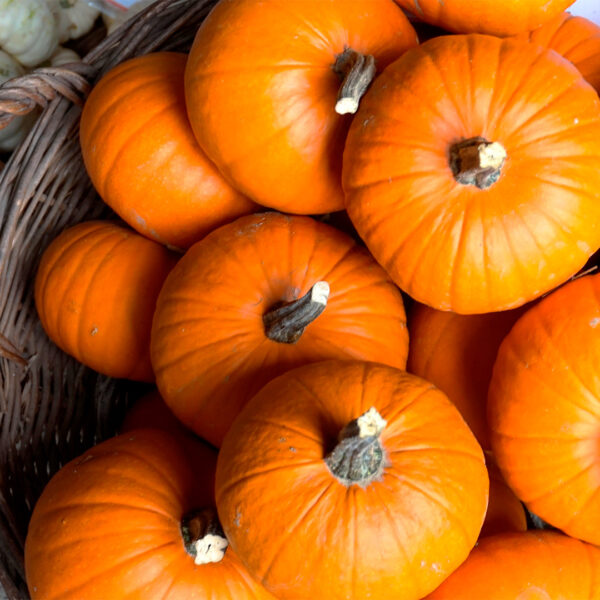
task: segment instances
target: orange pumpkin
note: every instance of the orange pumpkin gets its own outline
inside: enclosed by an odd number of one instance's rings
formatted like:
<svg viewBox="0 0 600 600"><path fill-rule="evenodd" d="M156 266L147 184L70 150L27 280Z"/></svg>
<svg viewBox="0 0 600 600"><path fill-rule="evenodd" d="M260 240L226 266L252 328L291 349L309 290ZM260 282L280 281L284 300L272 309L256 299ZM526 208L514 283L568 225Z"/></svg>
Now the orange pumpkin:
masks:
<svg viewBox="0 0 600 600"><path fill-rule="evenodd" d="M563 12L533 31L521 34L518 38L556 51L574 64L588 82L600 93L600 27L586 18Z"/></svg>
<svg viewBox="0 0 600 600"><path fill-rule="evenodd" d="M600 461L598 457L598 441L600 434L600 379L597 374L600 361L600 275L587 275L569 282L542 300L522 316L500 346L489 389L488 406L488 419L493 452L506 481L528 508L545 521L572 536L600 545L600 504L597 499L600 488Z"/></svg>
<svg viewBox="0 0 600 600"><path fill-rule="evenodd" d="M450 312L437 310L422 304L414 304L411 309L409 321L410 343L407 370L431 382L441 389L457 407L484 449L490 448L487 429L486 406L488 388L498 347L524 309L477 315L461 315Z"/></svg>
<svg viewBox="0 0 600 600"><path fill-rule="evenodd" d="M108 72L92 90L84 106L80 126L80 139L84 163L91 180L102 199L132 227L145 236L171 246L186 248L213 229L255 209L256 205L226 183L215 166L209 161L196 142L187 117L184 92L184 74L186 55L181 53L157 52L125 61Z"/></svg>
<svg viewBox="0 0 600 600"><path fill-rule="evenodd" d="M405 53L376 79L363 99L350 129L344 153L343 177L348 215L373 255L402 289L415 299L434 308L462 313L488 313L518 307L559 285L579 270L600 245L600 98L574 67L560 55L529 43L475 34L436 37Z"/></svg>
<svg viewBox="0 0 600 600"><path fill-rule="evenodd" d="M226 437L219 454L216 478L216 501L221 522L230 543L257 579L279 599L326 598L333 600L364 598L418 600L439 585L468 555L480 531L487 503L488 479L482 451L458 412L442 392L420 378L381 364L358 361L325 361L296 368L271 381L246 405Z"/></svg>
<svg viewBox="0 0 600 600"><path fill-rule="evenodd" d="M167 279L159 297L152 328L151 355L158 388L166 403L180 420L206 440L218 447L240 409L267 381L293 367L328 358L365 359L405 368L408 351L408 338L402 294L367 252L342 232L308 217L283 215L274 212L243 217L211 233L187 252Z"/></svg>
<svg viewBox="0 0 600 600"><path fill-rule="evenodd" d="M471 600L475 599L496 600L530 599L535 600L600 600L598 574L600 570L600 550L596 547L555 532L531 532L498 534L481 540L464 563L430 595L423 600Z"/></svg>
<svg viewBox="0 0 600 600"><path fill-rule="evenodd" d="M509 531L527 531L527 518L524 506L506 483L499 469L491 452L486 451L485 453L490 483L489 494L489 500L484 522L480 534L480 538Z"/></svg>
<svg viewBox="0 0 600 600"><path fill-rule="evenodd" d="M418 18L447 30L459 33L481 33L502 36L528 31L541 25L559 13L572 4L575 0L504 0L500 3L496 0L419 0L395 0L398 4L413 14Z"/></svg>
<svg viewBox="0 0 600 600"><path fill-rule="evenodd" d="M152 319L158 294L167 275L176 263L178 256L161 245L115 223L104 221L91 221L76 225L62 232L45 250L36 275L34 292L37 311L44 329L52 341L64 351L98 372L114 377L150 382L154 380L150 357L150 336Z"/></svg>
<svg viewBox="0 0 600 600"><path fill-rule="evenodd" d="M228 600L272 600L272 596L250 577L233 551L229 548L218 523L212 493L216 456L214 452L202 462L191 463L185 451L169 433L155 429L147 429L126 433L101 443L66 465L50 480L34 508L25 544L25 565L28 588L33 600L126 600L213 598ZM198 481L208 482L206 486L197 485Z"/></svg>
<svg viewBox="0 0 600 600"><path fill-rule="evenodd" d="M232 184L260 204L290 213L303 214L323 213L343 209L343 196L340 180L343 145L351 118L335 111L354 110L361 93L374 75L408 48L418 44L416 33L401 10L390 0L220 0L200 27L190 52L185 75L186 100L191 123L199 144Z"/></svg>

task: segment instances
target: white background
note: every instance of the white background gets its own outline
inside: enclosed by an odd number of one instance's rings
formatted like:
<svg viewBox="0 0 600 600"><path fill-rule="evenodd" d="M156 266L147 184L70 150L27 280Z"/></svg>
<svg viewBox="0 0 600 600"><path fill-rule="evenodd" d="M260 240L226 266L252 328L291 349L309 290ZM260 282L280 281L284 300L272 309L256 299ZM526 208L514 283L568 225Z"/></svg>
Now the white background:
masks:
<svg viewBox="0 0 600 600"><path fill-rule="evenodd" d="M566 9L569 12L574 15L585 17L600 26L600 0L576 0L570 7Z"/></svg>

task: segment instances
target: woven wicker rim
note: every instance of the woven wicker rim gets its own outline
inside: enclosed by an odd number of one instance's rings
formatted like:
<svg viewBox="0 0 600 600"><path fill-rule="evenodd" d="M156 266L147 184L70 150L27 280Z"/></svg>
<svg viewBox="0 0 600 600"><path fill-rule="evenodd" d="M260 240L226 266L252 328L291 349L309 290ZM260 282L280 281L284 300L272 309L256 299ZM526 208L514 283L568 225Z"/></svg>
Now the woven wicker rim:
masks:
<svg viewBox="0 0 600 600"><path fill-rule="evenodd" d="M115 433L130 399L142 391L138 385L101 376L61 352L46 336L36 315L33 298L33 279L40 256L47 245L62 230L78 222L113 215L94 190L83 165L79 147L78 132L81 107L89 91L102 75L118 64L132 57L159 50L188 51L198 27L217 0L158 0L109 36L84 57L83 62L52 68L42 68L0 86L0 125L40 107L42 112L34 127L22 144L13 152L0 174L0 577L0 584L10 600L28 598L23 562L23 546L31 511L47 481L62 465L95 443Z"/></svg>

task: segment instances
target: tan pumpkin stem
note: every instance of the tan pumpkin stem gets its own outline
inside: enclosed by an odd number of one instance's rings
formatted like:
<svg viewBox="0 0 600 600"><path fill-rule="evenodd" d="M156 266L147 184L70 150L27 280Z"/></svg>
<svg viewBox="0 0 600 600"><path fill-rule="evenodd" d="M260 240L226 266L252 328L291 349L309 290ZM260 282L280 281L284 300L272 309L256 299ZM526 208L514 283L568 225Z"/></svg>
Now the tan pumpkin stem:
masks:
<svg viewBox="0 0 600 600"><path fill-rule="evenodd" d="M326 307L329 294L329 284L325 281L318 281L307 294L292 302L270 311L263 315L263 320L266 336L273 341L291 344L297 342L306 327L320 315Z"/></svg>
<svg viewBox="0 0 600 600"><path fill-rule="evenodd" d="M454 144L450 150L450 166L456 180L463 185L473 185L481 189L487 189L497 181L500 176L502 167L507 156L505 148L499 142L489 142L481 137L475 137Z"/></svg>
<svg viewBox="0 0 600 600"><path fill-rule="evenodd" d="M375 60L372 55L364 55L347 47L342 53L336 56L336 61L333 66L333 71L342 78L342 84L339 90L335 107L336 114L354 114L358 109L360 101L375 76L376 71Z"/></svg>
<svg viewBox="0 0 600 600"><path fill-rule="evenodd" d="M181 528L185 549L190 556L194 557L194 563L198 565L218 562L223 559L228 543L217 516L216 511L212 506L192 512L182 519Z"/></svg>
<svg viewBox="0 0 600 600"><path fill-rule="evenodd" d="M349 423L343 428L338 437L338 443L332 451L324 459L326 464L337 479L346 486L357 484L363 487L380 478L383 472L385 460L385 454L380 442L379 436L387 424L375 408L370 408L367 412Z"/></svg>

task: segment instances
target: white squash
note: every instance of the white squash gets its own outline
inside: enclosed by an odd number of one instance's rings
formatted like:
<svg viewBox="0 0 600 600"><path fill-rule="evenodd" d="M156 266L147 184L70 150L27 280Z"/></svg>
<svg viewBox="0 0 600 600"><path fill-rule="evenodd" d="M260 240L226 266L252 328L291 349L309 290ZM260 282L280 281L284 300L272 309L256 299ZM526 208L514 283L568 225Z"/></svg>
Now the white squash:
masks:
<svg viewBox="0 0 600 600"><path fill-rule="evenodd" d="M53 14L45 0L0 0L0 48L11 55L23 65L30 67L36 66L50 57L58 45L58 27Z"/></svg>
<svg viewBox="0 0 600 600"><path fill-rule="evenodd" d="M59 66L70 63L75 62L81 61L80 56L73 50L62 46L58 46L56 50L47 62L47 66Z"/></svg>
<svg viewBox="0 0 600 600"><path fill-rule="evenodd" d="M6 127L0 130L0 151L5 152L11 152L24 139L38 116L37 110L29 114L14 118ZM11 56L0 49L0 84L10 79L23 75L25 71L23 67Z"/></svg>
<svg viewBox="0 0 600 600"><path fill-rule="evenodd" d="M89 32L93 26L100 13L98 9L89 5L85 0L45 0L55 17L58 28L59 43L63 43L70 39L76 39Z"/></svg>

